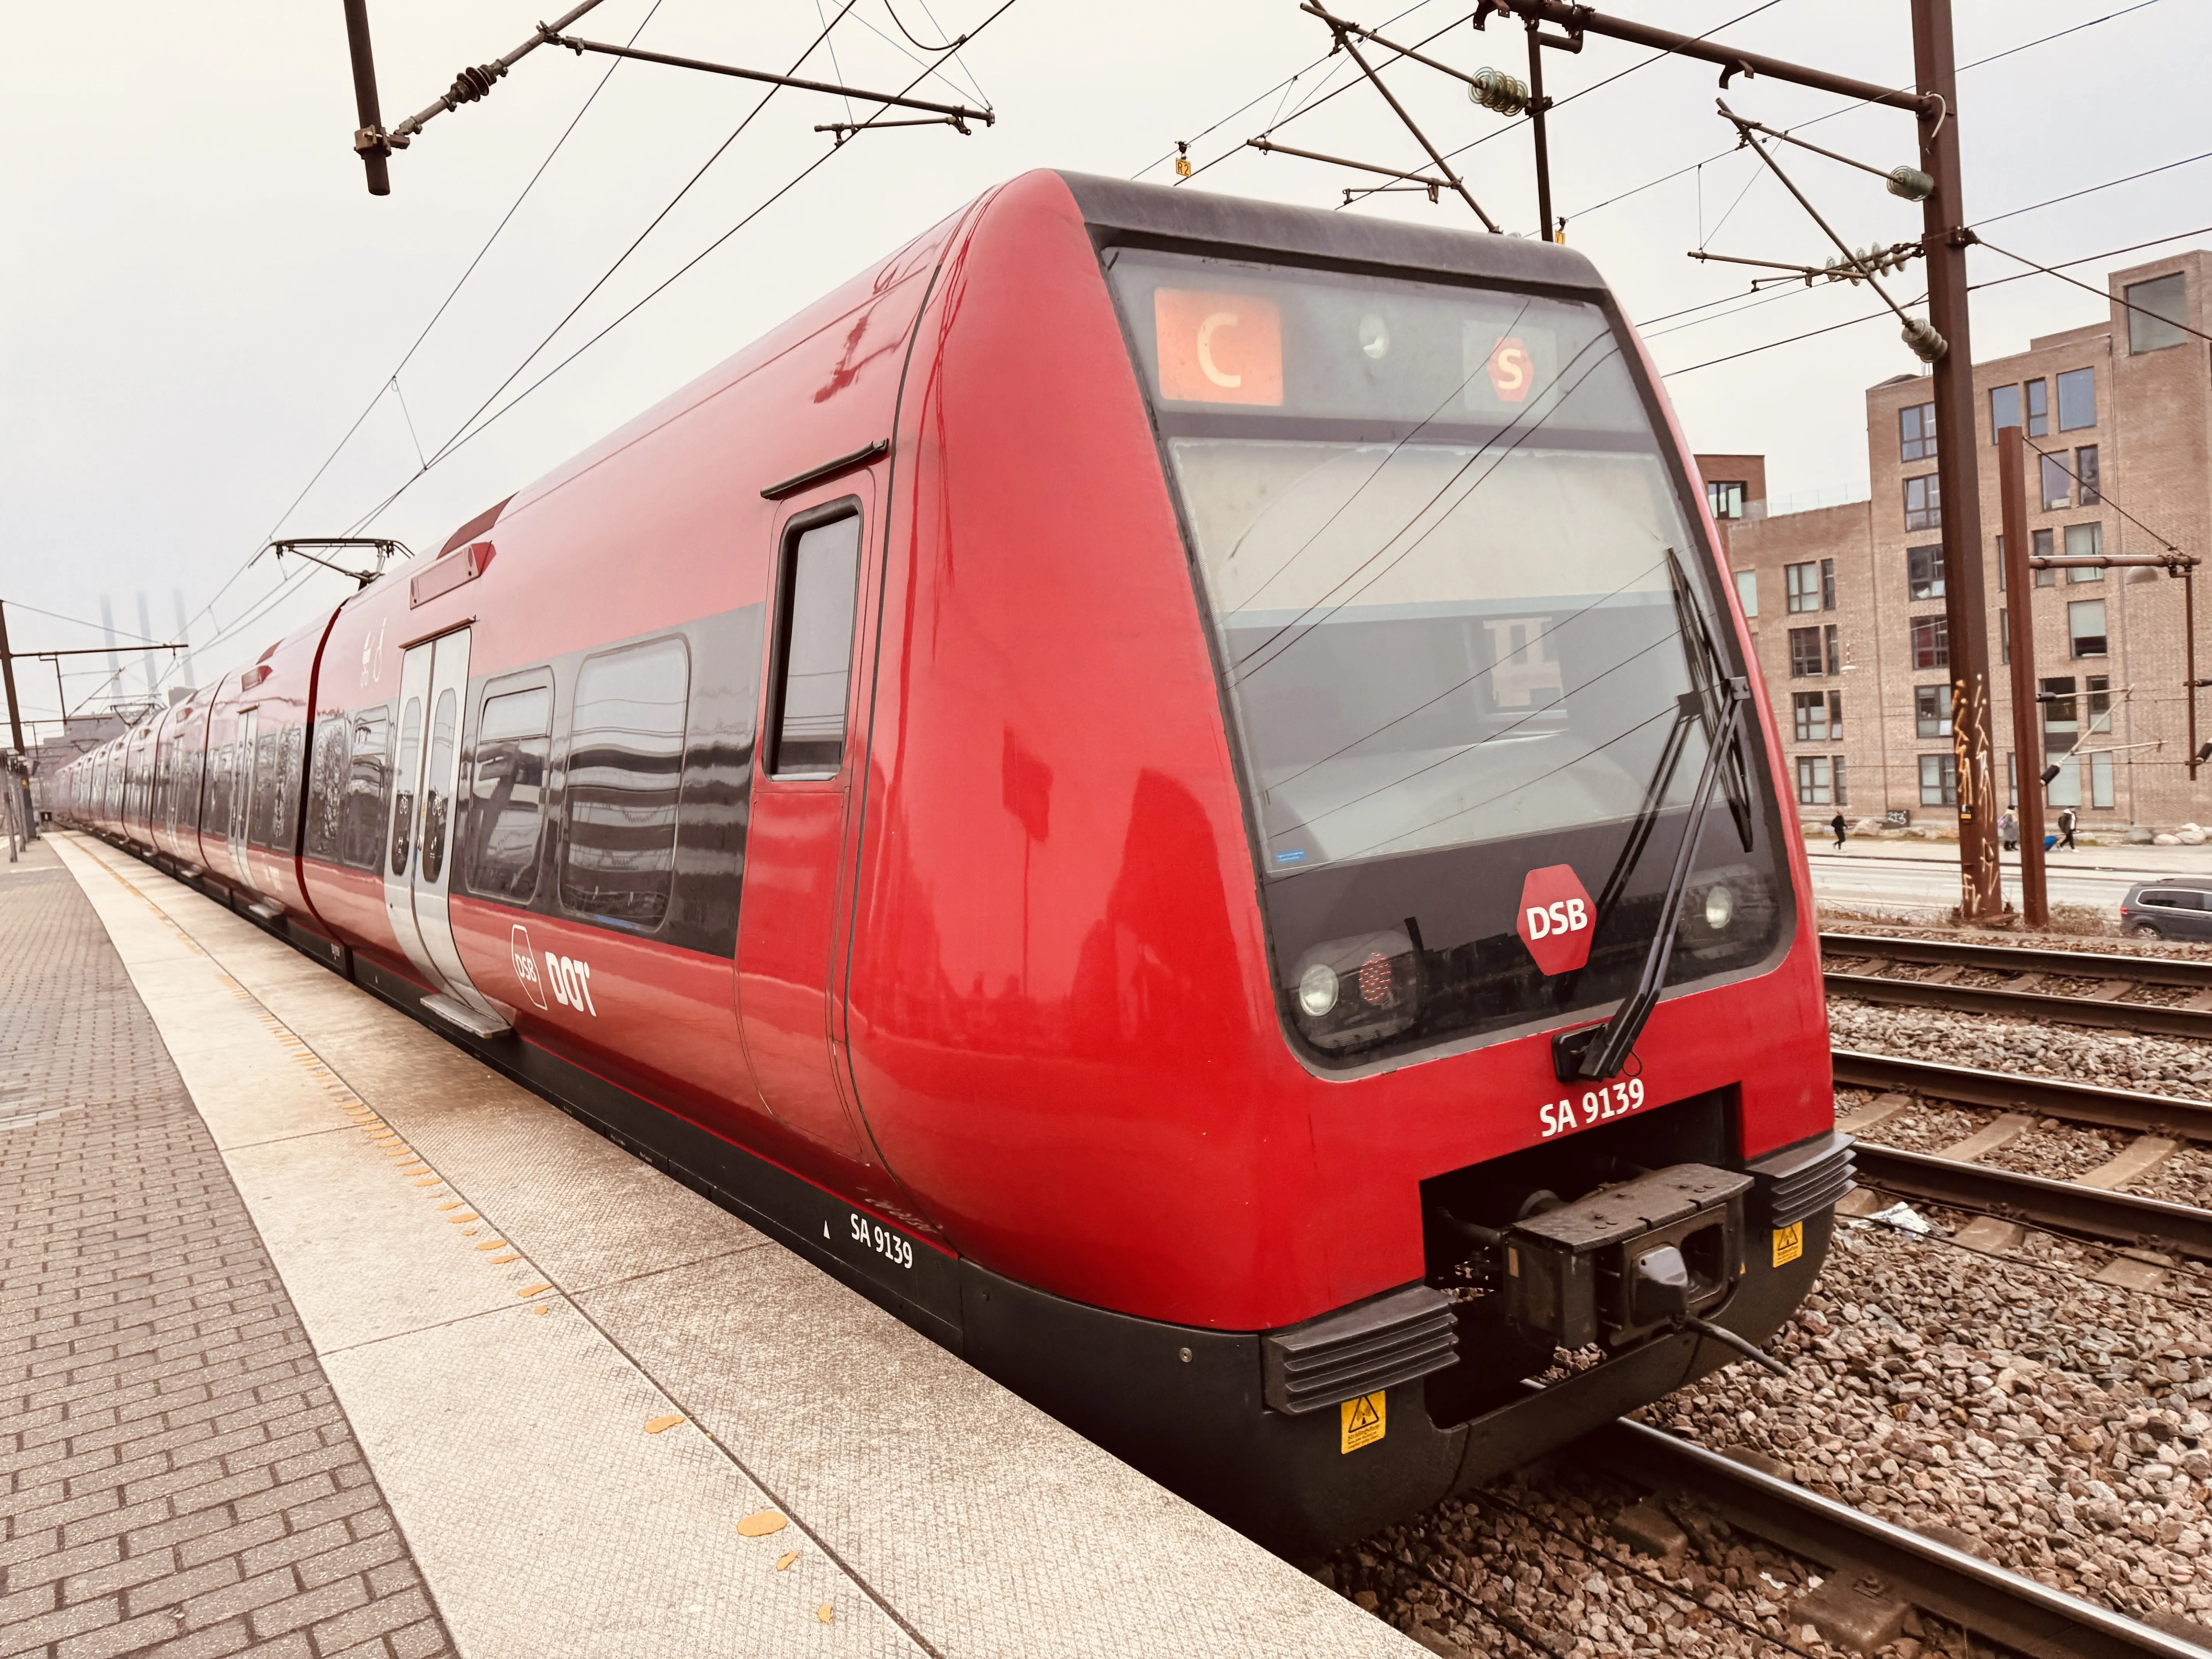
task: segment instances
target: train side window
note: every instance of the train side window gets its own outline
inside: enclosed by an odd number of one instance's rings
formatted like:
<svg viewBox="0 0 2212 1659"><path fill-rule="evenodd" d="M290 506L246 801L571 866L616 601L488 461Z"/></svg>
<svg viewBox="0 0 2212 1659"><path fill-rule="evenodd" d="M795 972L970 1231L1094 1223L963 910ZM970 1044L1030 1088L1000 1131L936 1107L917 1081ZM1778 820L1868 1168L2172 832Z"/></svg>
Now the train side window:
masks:
<svg viewBox="0 0 2212 1659"><path fill-rule="evenodd" d="M312 745L312 763L303 847L304 855L328 861L338 858L342 805L343 802L349 725L343 710L326 712L318 720Z"/></svg>
<svg viewBox="0 0 2212 1659"><path fill-rule="evenodd" d="M471 776L468 855L462 868L465 884L476 895L526 905L533 898L538 878L542 822L553 711L553 692L549 680L537 684L507 682L487 694L479 716Z"/></svg>
<svg viewBox="0 0 2212 1659"><path fill-rule="evenodd" d="M362 871L378 869L386 819L386 799L390 785L390 715L386 706L355 714L344 779L344 794L340 810L339 855L343 863Z"/></svg>
<svg viewBox="0 0 2212 1659"><path fill-rule="evenodd" d="M266 849L283 847L288 794L286 728L279 726L257 727L255 763L252 770L252 797L248 805L247 842L255 848Z"/></svg>
<svg viewBox="0 0 2212 1659"><path fill-rule="evenodd" d="M771 661L769 774L779 777L829 777L842 765L855 614L860 522L856 513L787 535L778 585L778 609Z"/></svg>
<svg viewBox="0 0 2212 1659"><path fill-rule="evenodd" d="M219 837L227 832L230 814L234 752L237 745L234 739L219 744L210 743L208 752L204 809L202 824L204 831Z"/></svg>
<svg viewBox="0 0 2212 1659"><path fill-rule="evenodd" d="M560 879L560 900L568 909L640 928L657 927L665 915L671 896L689 693L689 652L682 637L671 637L587 658L579 672L566 758L564 795L565 836Z"/></svg>
<svg viewBox="0 0 2212 1659"><path fill-rule="evenodd" d="M451 802L442 783L454 767L454 751L459 738L459 697L450 686L440 694L431 721L429 747L424 777L424 809L422 832L421 868L424 880L436 884L443 870L451 814Z"/></svg>
<svg viewBox="0 0 2212 1659"><path fill-rule="evenodd" d="M423 714L421 697L409 697L404 704L399 736L398 781L392 802L388 874L402 878L407 874L411 859L417 784L421 775L420 759Z"/></svg>

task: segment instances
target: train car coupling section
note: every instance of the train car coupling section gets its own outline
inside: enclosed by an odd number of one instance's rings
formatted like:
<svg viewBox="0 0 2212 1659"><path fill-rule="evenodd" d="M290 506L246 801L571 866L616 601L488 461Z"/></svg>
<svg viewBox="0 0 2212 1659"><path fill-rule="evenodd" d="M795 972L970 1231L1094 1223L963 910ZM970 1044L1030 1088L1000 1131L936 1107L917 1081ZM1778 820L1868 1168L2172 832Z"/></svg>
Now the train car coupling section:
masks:
<svg viewBox="0 0 2212 1659"><path fill-rule="evenodd" d="M1657 1170L1515 1222L1503 1236L1504 1310L1509 1319L1571 1350L1598 1342L1614 1349L1718 1308L1743 1273L1746 1194L1754 1184L1752 1176L1694 1163Z"/></svg>

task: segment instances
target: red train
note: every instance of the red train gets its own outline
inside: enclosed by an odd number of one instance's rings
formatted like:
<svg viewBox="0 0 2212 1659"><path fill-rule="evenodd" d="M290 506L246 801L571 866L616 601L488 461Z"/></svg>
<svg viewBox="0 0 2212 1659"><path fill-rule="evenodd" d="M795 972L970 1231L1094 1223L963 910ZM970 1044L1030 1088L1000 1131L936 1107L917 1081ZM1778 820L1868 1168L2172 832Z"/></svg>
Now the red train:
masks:
<svg viewBox="0 0 2212 1659"><path fill-rule="evenodd" d="M1052 1413L1252 1534L1296 1551L1352 1538L1718 1366L1779 1325L1814 1279L1851 1164L1833 1106L1814 919L1771 718L1688 457L1648 362L1592 266L1565 248L1042 172L1002 185L403 569L46 784L57 811L150 856L708 1194Z"/></svg>

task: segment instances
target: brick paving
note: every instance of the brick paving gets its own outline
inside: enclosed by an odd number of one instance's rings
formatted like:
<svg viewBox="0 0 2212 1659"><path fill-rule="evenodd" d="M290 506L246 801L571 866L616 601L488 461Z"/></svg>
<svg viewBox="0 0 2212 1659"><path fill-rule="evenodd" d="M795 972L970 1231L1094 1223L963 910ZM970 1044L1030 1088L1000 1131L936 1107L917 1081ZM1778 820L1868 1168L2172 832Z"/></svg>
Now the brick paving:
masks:
<svg viewBox="0 0 2212 1659"><path fill-rule="evenodd" d="M226 1168L89 902L43 842L0 873L0 1659L213 1659L238 1653L283 1659L427 1659L453 1653L451 1642Z"/></svg>

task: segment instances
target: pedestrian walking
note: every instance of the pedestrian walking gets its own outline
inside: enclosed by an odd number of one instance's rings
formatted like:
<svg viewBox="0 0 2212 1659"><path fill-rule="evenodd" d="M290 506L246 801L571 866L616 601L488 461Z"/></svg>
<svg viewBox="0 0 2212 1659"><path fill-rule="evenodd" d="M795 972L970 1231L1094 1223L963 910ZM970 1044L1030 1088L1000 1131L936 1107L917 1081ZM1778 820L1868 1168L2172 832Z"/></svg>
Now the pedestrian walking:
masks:
<svg viewBox="0 0 2212 1659"><path fill-rule="evenodd" d="M1998 824L2002 849L2007 852L2017 851L2019 843L2019 829L2016 818L2009 811L2000 815Z"/></svg>
<svg viewBox="0 0 2212 1659"><path fill-rule="evenodd" d="M2060 845L2063 849L2076 849L2075 836L2076 815L2071 807L2062 810L2058 816L2057 823L2061 839Z"/></svg>
<svg viewBox="0 0 2212 1659"><path fill-rule="evenodd" d="M1836 839L1836 848L1842 851L1845 847L1847 825L1844 814L1839 810L1831 821L1830 826Z"/></svg>

